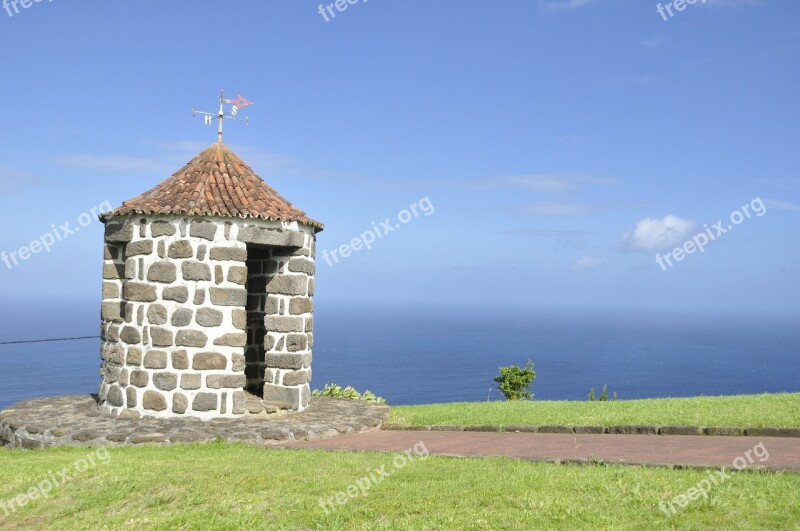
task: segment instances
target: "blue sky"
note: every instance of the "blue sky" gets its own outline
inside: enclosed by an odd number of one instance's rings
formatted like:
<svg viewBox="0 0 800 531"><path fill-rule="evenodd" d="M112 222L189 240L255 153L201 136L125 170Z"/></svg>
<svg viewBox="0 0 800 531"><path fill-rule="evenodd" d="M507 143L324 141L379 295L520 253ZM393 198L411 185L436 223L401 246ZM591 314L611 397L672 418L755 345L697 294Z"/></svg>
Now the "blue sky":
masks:
<svg viewBox="0 0 800 531"><path fill-rule="evenodd" d="M364 2L356 2L327 22L318 11L319 1L286 0L262 2L158 1L101 2L52 0L0 12L4 140L0 146L0 251L11 253L108 200L114 206L160 183L215 139L215 132L190 115L192 106L214 111L220 88L253 101L248 129L228 122L224 141L281 193L327 226L318 239L319 251L335 249L426 196L435 208L332 267L318 258L318 304L381 303L496 308L799 315L800 259L797 230L800 225L800 5L794 0L701 0L664 21L652 0ZM0 261L1 300L99 299L103 228L96 222L10 269ZM695 252L665 271L654 260L728 216L759 197L767 213L747 218L699 253Z"/></svg>

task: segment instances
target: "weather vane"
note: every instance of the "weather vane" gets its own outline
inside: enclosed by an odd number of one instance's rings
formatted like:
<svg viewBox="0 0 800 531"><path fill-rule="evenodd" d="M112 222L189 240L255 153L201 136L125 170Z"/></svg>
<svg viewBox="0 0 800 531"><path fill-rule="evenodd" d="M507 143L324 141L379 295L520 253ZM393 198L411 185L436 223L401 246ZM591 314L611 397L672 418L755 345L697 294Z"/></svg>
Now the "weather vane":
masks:
<svg viewBox="0 0 800 531"><path fill-rule="evenodd" d="M224 91L220 92L220 105L218 114L199 111L193 107L192 112L193 117L199 114L204 116L204 121L205 125L211 126L214 120L218 120L218 142L222 144L223 122L225 119L236 120L243 120L246 127L249 122L249 117L241 118L237 117L238 112L243 108L253 104L253 102L251 102L241 96L234 100L224 98ZM229 104L232 106L229 112L225 114L224 105Z"/></svg>

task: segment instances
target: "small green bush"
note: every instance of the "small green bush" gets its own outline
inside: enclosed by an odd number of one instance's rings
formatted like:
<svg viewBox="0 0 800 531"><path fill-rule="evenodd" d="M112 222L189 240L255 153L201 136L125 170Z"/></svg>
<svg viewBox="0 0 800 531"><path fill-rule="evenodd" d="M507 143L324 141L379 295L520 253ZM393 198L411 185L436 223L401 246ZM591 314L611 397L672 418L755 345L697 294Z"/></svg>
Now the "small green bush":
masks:
<svg viewBox="0 0 800 531"><path fill-rule="evenodd" d="M599 401L609 401L607 385L604 384ZM594 388L591 388L588 395L588 401L594 401L596 400L595 396L595 392ZM617 393L615 391L613 394L612 401L618 401Z"/></svg>
<svg viewBox="0 0 800 531"><path fill-rule="evenodd" d="M373 394L371 391L367 390L362 394L357 391L354 387L350 386L343 388L340 386L332 383L326 385L322 391L317 389L312 392L312 396L323 396L335 398L342 398L354 400L360 400L372 403L382 404L386 404L386 400Z"/></svg>
<svg viewBox="0 0 800 531"><path fill-rule="evenodd" d="M517 366L499 367L500 376L495 377L494 381L498 383L498 389L504 396L508 400L532 399L533 395L529 392L532 382L536 377L534 370L534 366L533 361L529 360L524 368Z"/></svg>

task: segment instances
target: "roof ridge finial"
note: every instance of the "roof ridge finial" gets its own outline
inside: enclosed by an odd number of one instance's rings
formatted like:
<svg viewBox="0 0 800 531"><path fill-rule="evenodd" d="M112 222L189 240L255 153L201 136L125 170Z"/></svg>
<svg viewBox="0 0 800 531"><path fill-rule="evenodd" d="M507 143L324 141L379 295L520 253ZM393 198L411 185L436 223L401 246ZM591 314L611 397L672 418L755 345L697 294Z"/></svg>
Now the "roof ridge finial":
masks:
<svg viewBox="0 0 800 531"><path fill-rule="evenodd" d="M241 120L241 118L237 118L238 111L242 108L254 104L239 95L236 100L225 99L224 94L224 89L220 94L220 105L218 115L211 113L199 111L192 107L192 116L199 114L204 116L204 123L210 126L215 119L219 121L218 128L218 136L217 143L222 145L223 129L223 123L224 119ZM231 110L227 113L224 112L224 104L232 104ZM246 127L249 123L249 117L245 117L244 120Z"/></svg>

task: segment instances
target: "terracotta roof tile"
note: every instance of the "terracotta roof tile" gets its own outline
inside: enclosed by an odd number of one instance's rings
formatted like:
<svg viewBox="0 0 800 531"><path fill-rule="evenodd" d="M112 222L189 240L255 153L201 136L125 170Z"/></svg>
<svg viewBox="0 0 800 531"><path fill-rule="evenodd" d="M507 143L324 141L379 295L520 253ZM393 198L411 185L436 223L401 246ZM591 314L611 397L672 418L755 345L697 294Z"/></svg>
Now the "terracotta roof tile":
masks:
<svg viewBox="0 0 800 531"><path fill-rule="evenodd" d="M141 214L176 214L199 217L208 216L251 218L286 221L295 221L309 225L320 231L325 227L295 207L261 179L251 168L223 144L214 144L192 160L183 168L151 190L123 203L122 207L102 215L103 219L119 216Z"/></svg>

